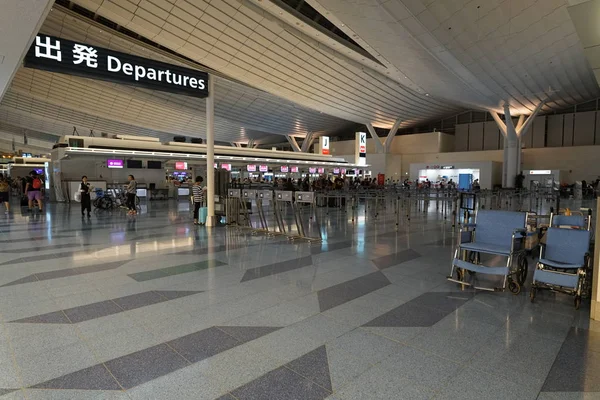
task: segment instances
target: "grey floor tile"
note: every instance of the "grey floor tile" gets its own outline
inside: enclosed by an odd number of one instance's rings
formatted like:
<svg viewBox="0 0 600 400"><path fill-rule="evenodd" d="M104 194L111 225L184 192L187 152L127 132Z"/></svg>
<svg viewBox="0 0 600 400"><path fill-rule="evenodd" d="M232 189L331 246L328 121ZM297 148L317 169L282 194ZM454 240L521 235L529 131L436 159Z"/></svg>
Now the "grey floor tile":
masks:
<svg viewBox="0 0 600 400"><path fill-rule="evenodd" d="M67 324L71 323L63 311L54 312L43 314L35 316L12 321L10 322L17 323L37 323L60 324Z"/></svg>
<svg viewBox="0 0 600 400"><path fill-rule="evenodd" d="M600 392L587 393L581 392L541 392L537 398L537 400L596 400L600 399Z"/></svg>
<svg viewBox="0 0 600 400"><path fill-rule="evenodd" d="M95 366L78 371L72 373L61 377L32 386L32 388L41 389L72 389L95 390L121 390L121 388L104 365L95 365Z"/></svg>
<svg viewBox="0 0 600 400"><path fill-rule="evenodd" d="M256 339L276 331L280 329L279 327L267 327L245 326L217 326L215 327L223 331L237 340L241 343L245 343Z"/></svg>
<svg viewBox="0 0 600 400"><path fill-rule="evenodd" d="M600 333L574 328L570 332L562 345L542 388L542 392L600 392L600 352L596 351L600 345Z"/></svg>
<svg viewBox="0 0 600 400"><path fill-rule="evenodd" d="M421 257L421 254L411 249L407 249L393 254L387 255L382 256L371 260L380 270L388 268L405 262L411 260Z"/></svg>
<svg viewBox="0 0 600 400"><path fill-rule="evenodd" d="M310 381L287 368L283 367L266 374L260 378L232 391L232 395L239 400L287 399L294 398L308 400L320 400L325 398L331 394L330 392Z"/></svg>
<svg viewBox="0 0 600 400"><path fill-rule="evenodd" d="M224 394L226 395L221 396L217 399L215 400L236 400L236 398L229 394Z"/></svg>
<svg viewBox="0 0 600 400"><path fill-rule="evenodd" d="M329 391L332 391L331 379L330 375L326 346L320 346L320 347L301 357L286 364L286 367L306 378Z"/></svg>
<svg viewBox="0 0 600 400"><path fill-rule="evenodd" d="M165 344L162 344L140 351L106 362L105 365L123 388L128 389L170 373L190 365L187 361Z"/></svg>
<svg viewBox="0 0 600 400"><path fill-rule="evenodd" d="M408 304L414 304L422 307L426 307L449 313L454 311L468 302L473 297L473 293L469 292L428 292L412 300Z"/></svg>
<svg viewBox="0 0 600 400"><path fill-rule="evenodd" d="M217 328L210 328L174 340L166 343L178 353L191 363L197 362L237 346L242 343L232 336Z"/></svg>
<svg viewBox="0 0 600 400"><path fill-rule="evenodd" d="M265 277L274 275L312 265L312 256L307 256L285 261L279 262L255 268L249 269L245 272L240 282L244 282Z"/></svg>
<svg viewBox="0 0 600 400"><path fill-rule="evenodd" d="M317 291L321 312L323 312L343 304L349 301L365 295L374 291L383 288L391 283L381 272L374 272L328 288Z"/></svg>
<svg viewBox="0 0 600 400"><path fill-rule="evenodd" d="M363 327L428 327L433 325L438 322L450 313L422 306L409 302L398 307L366 323Z"/></svg>
<svg viewBox="0 0 600 400"><path fill-rule="evenodd" d="M203 293L203 291L185 291L165 290L156 290L155 292L164 297L170 300L176 299L189 296L196 294Z"/></svg>
<svg viewBox="0 0 600 400"><path fill-rule="evenodd" d="M0 396L2 396L13 392L17 390L18 389L0 389Z"/></svg>
<svg viewBox="0 0 600 400"><path fill-rule="evenodd" d="M478 400L482 399L499 400L533 400L537 398L538 394L538 390L532 390L500 377L495 374L488 374L478 370L469 368L464 368L455 376L440 390L436 396L436 400L441 399L453 400L458 398L466 400Z"/></svg>
<svg viewBox="0 0 600 400"><path fill-rule="evenodd" d="M126 311L129 310L135 309L153 304L162 302L168 299L155 292L151 291L118 298L111 300L115 303L122 309Z"/></svg>
<svg viewBox="0 0 600 400"><path fill-rule="evenodd" d="M347 248L352 247L354 241L348 240L350 241L346 241L331 243L323 243L317 246L313 246L310 250L313 255L334 251Z"/></svg>
<svg viewBox="0 0 600 400"><path fill-rule="evenodd" d="M73 323L77 323L110 315L122 312L123 310L112 301L108 300L102 302L94 303L87 305L64 310L64 312L68 318Z"/></svg>

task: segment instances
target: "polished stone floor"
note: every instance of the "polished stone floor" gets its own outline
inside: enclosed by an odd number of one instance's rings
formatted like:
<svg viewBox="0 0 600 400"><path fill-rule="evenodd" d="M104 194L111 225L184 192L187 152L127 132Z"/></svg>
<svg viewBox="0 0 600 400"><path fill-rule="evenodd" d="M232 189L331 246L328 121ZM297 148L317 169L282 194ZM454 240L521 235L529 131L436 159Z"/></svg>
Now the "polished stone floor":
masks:
<svg viewBox="0 0 600 400"><path fill-rule="evenodd" d="M346 213L334 211L322 216L324 244L292 243L284 239L226 227L209 229L192 225L188 204L157 202L144 205L141 214L130 218L122 212L94 213L91 219L82 219L76 206L52 205L42 214L22 214L20 210L0 220L0 400L9 399L386 399L600 399L600 324L588 320L589 307L575 311L570 297L543 292L532 305L526 292L519 294L463 291L447 281L454 239L450 224L431 208L429 213L416 212L396 230L394 213L359 213L354 224ZM306 230L315 235L312 224Z"/></svg>

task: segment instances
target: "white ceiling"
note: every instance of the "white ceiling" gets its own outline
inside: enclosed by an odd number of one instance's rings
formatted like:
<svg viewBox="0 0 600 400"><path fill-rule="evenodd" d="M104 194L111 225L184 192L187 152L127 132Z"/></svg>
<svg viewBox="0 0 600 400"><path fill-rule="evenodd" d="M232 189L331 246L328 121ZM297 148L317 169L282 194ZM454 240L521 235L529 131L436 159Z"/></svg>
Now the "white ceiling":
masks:
<svg viewBox="0 0 600 400"><path fill-rule="evenodd" d="M219 141L243 141L284 134L303 135L311 131L330 134L353 129L355 123L371 123L378 127L390 127L400 117L403 128L456 113L467 108L500 110L506 100L519 113L528 113L550 93L545 109L559 109L599 97L600 90L566 7L581 1L551 0L305 0L372 55L379 63L347 47L310 23L286 11L274 0L73 0L77 4L220 74L216 79L216 134ZM144 134L167 138L175 134L203 137L205 128L204 102L198 99L22 68L0 105L0 119L7 118L11 124L50 133L71 133L73 124L83 130ZM40 31L44 33L188 67L199 66L132 39L55 5Z"/></svg>

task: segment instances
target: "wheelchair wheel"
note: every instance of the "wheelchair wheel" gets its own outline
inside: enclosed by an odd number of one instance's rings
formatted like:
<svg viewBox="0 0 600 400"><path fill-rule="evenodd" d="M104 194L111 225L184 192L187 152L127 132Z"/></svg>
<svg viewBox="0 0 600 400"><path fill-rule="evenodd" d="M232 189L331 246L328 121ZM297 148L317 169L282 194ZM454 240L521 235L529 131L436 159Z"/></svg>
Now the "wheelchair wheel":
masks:
<svg viewBox="0 0 600 400"><path fill-rule="evenodd" d="M518 259L518 266L516 275L517 281L521 287L525 282L527 277L528 271L528 263L527 259L525 255L520 255Z"/></svg>
<svg viewBox="0 0 600 400"><path fill-rule="evenodd" d="M519 283L511 279L508 284L508 288L512 294L517 295L521 292L521 287Z"/></svg>
<svg viewBox="0 0 600 400"><path fill-rule="evenodd" d="M574 301L574 305L576 310L578 310L580 308L581 302L581 296L577 295L576 294Z"/></svg>

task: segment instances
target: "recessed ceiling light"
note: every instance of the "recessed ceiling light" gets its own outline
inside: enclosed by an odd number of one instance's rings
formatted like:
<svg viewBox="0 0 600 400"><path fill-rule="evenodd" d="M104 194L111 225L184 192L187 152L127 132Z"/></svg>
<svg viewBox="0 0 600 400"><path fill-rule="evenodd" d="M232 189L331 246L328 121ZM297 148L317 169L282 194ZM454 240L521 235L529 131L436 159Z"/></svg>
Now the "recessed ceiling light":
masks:
<svg viewBox="0 0 600 400"><path fill-rule="evenodd" d="M429 94L427 93L424 95L429 96Z"/></svg>

